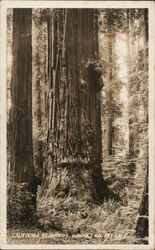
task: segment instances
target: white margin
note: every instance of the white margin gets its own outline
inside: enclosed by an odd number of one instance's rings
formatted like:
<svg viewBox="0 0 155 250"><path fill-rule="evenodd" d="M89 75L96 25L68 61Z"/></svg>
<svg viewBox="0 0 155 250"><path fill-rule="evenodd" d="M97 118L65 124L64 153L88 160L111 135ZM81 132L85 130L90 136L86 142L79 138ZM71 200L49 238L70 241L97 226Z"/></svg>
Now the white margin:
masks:
<svg viewBox="0 0 155 250"><path fill-rule="evenodd" d="M150 233L149 240L152 248L155 249L155 199L155 195L154 191L155 187L154 183L155 179L155 169L154 171L155 163L155 67L154 69L155 63L155 5L151 6L150 5L149 12L149 63L149 187L149 235Z"/></svg>
<svg viewBox="0 0 155 250"><path fill-rule="evenodd" d="M2 0L0 4L1 4L1 37L0 70L1 70L0 81L1 85L0 86L0 161L1 165L0 176L0 195L1 221L0 225L1 235L1 242L0 248L3 249L118 249L144 249L153 250L155 249L154 240L154 230L155 226L154 205L155 207L154 198L154 187L155 173L154 169L155 157L155 140L154 136L155 122L155 104L154 69L155 57L154 52L155 36L155 22L154 18L155 10L153 1L12 1ZM6 8L20 8L87 8L149 8L149 198L149 245L99 245L49 245L37 245L33 244L27 245L15 245L7 244L6 239L6 170L6 100Z"/></svg>
<svg viewBox="0 0 155 250"><path fill-rule="evenodd" d="M6 109L6 59L6 9L3 5L1 2L1 4L1 33L1 39L0 66L1 73L0 78L0 199L1 203L0 201L1 208L0 212L1 218L0 222L1 230L1 250L3 245L5 242L6 244L6 186L7 182L6 173L6 167L7 163L6 152L7 151L6 146Z"/></svg>

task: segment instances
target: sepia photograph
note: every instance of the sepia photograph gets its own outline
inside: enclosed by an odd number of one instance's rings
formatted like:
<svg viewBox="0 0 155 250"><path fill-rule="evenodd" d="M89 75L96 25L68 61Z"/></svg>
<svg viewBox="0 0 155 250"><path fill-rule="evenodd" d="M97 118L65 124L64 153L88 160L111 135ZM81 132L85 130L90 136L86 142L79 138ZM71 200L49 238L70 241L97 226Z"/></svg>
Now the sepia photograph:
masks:
<svg viewBox="0 0 155 250"><path fill-rule="evenodd" d="M155 249L150 247L150 235L154 234L150 212L154 215L154 208L150 208L154 203L154 191L150 190L150 184L154 175L151 157L154 144L150 147L151 122L154 117L154 112L150 115L149 108L154 105L149 101L150 91L149 75L150 59L149 61L151 39L149 25L151 16L149 7L135 7L131 2L131 7L111 6L107 7L102 4L83 4L74 6L64 3L45 6L39 4L44 1L35 1L37 6L31 5L25 6L13 4L5 8L5 62L6 66L5 73L6 108L5 113L6 135L6 144L6 159L2 167L6 172L6 180L4 184L6 191L6 245L20 249L32 245L33 250L41 245L43 249L47 249L49 245L67 249L67 245L72 245L74 250L78 245L89 246L99 246L103 249L110 245L112 249L118 249L117 246L125 245L124 249ZM1 163L4 158L1 152Z"/></svg>

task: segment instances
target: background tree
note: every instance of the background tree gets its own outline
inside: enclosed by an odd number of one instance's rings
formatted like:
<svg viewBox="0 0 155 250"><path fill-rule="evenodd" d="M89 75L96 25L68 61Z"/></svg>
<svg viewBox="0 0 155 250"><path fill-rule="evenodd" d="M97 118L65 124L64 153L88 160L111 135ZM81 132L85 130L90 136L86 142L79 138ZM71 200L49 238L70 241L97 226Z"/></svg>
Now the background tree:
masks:
<svg viewBox="0 0 155 250"><path fill-rule="evenodd" d="M10 125L10 117L11 99L11 80L12 62L12 43L13 35L12 37L13 27L13 11L10 9L8 9L7 18L7 76L6 74L7 78L7 178L9 182L11 178L10 167L10 148L11 146L9 142L9 137L11 136Z"/></svg>
<svg viewBox="0 0 155 250"><path fill-rule="evenodd" d="M48 71L47 67L48 61L47 62L48 54L48 47L47 24L47 19L49 11L45 9L34 9L32 13L32 30L33 34L32 39L32 66L33 70L32 83L32 90L33 94L32 101L33 133L33 158L34 162L35 174L39 180L39 183L41 183L43 171L43 167L46 162L46 145L47 123L47 101L48 79Z"/></svg>
<svg viewBox="0 0 155 250"><path fill-rule="evenodd" d="M121 81L118 76L118 68L119 68L117 60L118 58L116 50L116 43L118 34L121 33L124 27L123 22L125 18L123 10L115 9L106 9L100 11L100 33L102 34L100 40L100 54L102 62L104 66L103 69L104 69L103 76L104 74L105 85L101 95L104 95L102 103L103 113L103 132L104 130L103 137L103 147L105 148L104 153L105 157L109 155L114 155L115 153L116 145L118 141L116 138L118 133L118 130L116 125L117 121L117 118L121 116L122 110L122 104L119 96L120 96L121 89L123 85Z"/></svg>
<svg viewBox="0 0 155 250"><path fill-rule="evenodd" d="M32 51L31 36L32 28L31 23L32 9L13 9L13 47L12 51L13 55L12 71L11 88L11 96L12 104L10 116L10 124L11 128L10 145L11 153L10 157L11 167L11 174L14 181L19 183L26 182L31 184L33 174L32 135Z"/></svg>
<svg viewBox="0 0 155 250"><path fill-rule="evenodd" d="M135 22L137 21L135 9L127 9L127 41L128 57L127 61L128 71L128 104L129 126L129 158L130 162L129 166L130 170L131 173L135 171L136 158L138 157L139 147L139 130L138 126L139 112L139 96L138 98L139 90L139 83L137 75L138 75L137 61L138 57L137 50L138 52L137 44L139 37L137 37L137 28Z"/></svg>
<svg viewBox="0 0 155 250"><path fill-rule="evenodd" d="M142 200L141 203L139 210L139 216L136 227L136 233L141 236L143 237L148 236L149 232L148 233L149 223L149 217L148 219L149 213L149 207L148 209L149 203L149 199L148 180L149 176L148 175L149 169L148 148L148 11L149 10L145 9L141 12L143 27L142 31L143 33L143 49L141 54L140 52L140 62L143 62L142 64L140 63L139 76L141 80L142 85L141 88L141 95L143 96L142 101L142 105L143 115L142 119L143 125L143 127L141 123L141 131L143 135L142 146L142 153L147 173L146 172L146 177ZM143 79L141 79L142 74L143 75Z"/></svg>
<svg viewBox="0 0 155 250"><path fill-rule="evenodd" d="M7 90L11 94L9 118L8 125L8 148L10 156L8 159L10 168L8 174L8 201L7 205L8 213L8 221L10 225L22 223L28 223L30 219L32 221L33 214L36 201L36 197L37 185L34 173L33 162L33 154L32 131L32 39L32 9L13 9L13 28L12 61L11 84L11 90Z"/></svg>

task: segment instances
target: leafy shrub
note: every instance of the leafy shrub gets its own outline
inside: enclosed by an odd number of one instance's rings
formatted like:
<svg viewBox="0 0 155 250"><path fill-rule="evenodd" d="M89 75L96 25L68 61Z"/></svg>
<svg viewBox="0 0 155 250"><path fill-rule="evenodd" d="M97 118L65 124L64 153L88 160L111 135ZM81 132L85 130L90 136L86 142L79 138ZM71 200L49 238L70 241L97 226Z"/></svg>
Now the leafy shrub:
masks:
<svg viewBox="0 0 155 250"><path fill-rule="evenodd" d="M35 202L35 195L34 195L29 191L28 184L26 183L12 183L12 182L8 184L7 190L8 194L7 199L7 222L10 227L18 224L27 225L31 222L31 225L34 218Z"/></svg>

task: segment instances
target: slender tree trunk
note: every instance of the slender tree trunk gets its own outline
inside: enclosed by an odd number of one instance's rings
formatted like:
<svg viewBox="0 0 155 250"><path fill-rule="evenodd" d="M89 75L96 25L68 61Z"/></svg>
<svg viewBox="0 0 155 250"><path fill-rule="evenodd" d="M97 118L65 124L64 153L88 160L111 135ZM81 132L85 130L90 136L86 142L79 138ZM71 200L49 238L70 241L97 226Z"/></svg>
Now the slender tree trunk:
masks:
<svg viewBox="0 0 155 250"><path fill-rule="evenodd" d="M144 155L144 156L146 159L146 165L147 171L145 185L142 200L139 210L139 217L137 222L136 231L137 234L142 237L148 236L149 232L148 233L149 221L149 196L148 184L149 174L149 168L148 141L148 97L146 96L146 101L144 104L144 118L146 122L146 131L147 131L145 135L146 139L146 141L144 142L146 146L144 150L146 151ZM145 96L146 94L147 96L148 80L148 48L147 50L148 44L148 13L147 9L144 9L144 31L143 35L144 39L144 73L145 75L144 82Z"/></svg>
<svg viewBox="0 0 155 250"><path fill-rule="evenodd" d="M146 136L146 150L145 148L146 153L147 165L149 160L148 153L149 155L148 142L148 121L149 123L148 109L149 105L148 100L148 92L149 86L148 77L149 79L148 72L148 10L146 9L144 9L144 33L143 37L144 43L144 71L145 75L143 85L144 83L144 87L143 87L145 95L145 101L143 102L144 106L144 116L145 120Z"/></svg>
<svg viewBox="0 0 155 250"><path fill-rule="evenodd" d="M145 187L144 188L142 200L139 210L139 215L136 227L136 232L138 236L143 237L148 236L149 224L148 215L149 217L149 201L148 197L149 199L148 186L148 170L147 172L145 184Z"/></svg>
<svg viewBox="0 0 155 250"><path fill-rule="evenodd" d="M13 58L12 69L11 92L12 105L11 112L10 127L11 135L10 133L11 156L11 174L14 182L22 183L23 182L29 183L32 189L33 167L33 158L32 154L33 150L32 145L32 59L31 36L31 17L32 13L31 9L13 9Z"/></svg>
<svg viewBox="0 0 155 250"><path fill-rule="evenodd" d="M100 94L98 90L98 86L101 75L95 66L94 60L98 59L98 40L97 17L97 11L92 9L86 10L78 9L66 9L58 12L54 12L53 16L49 23L49 95L48 108L49 112L48 119L48 154L47 165L44 171L44 175L42 185L41 197L61 197L71 196L81 200L89 201L94 199L101 200L112 195L105 183L102 175L101 162L101 124L100 101Z"/></svg>
<svg viewBox="0 0 155 250"><path fill-rule="evenodd" d="M133 29L133 34L131 34L131 46L132 60L131 58L132 64L132 71L131 73L133 76L130 81L130 90L131 96L128 98L133 99L130 101L130 105L129 110L131 107L131 112L132 122L131 126L132 142L133 142L131 152L131 159L133 158L137 158L139 153L139 128L138 123L139 125L139 119L138 115L139 111L139 102L138 98L139 90L139 84L137 74L138 76L138 63L137 59L138 57L138 53L136 45L136 41L137 37L134 36L134 31ZM133 16L135 22L135 10L133 10Z"/></svg>
<svg viewBox="0 0 155 250"><path fill-rule="evenodd" d="M127 29L128 27L127 34L127 41L128 57L127 61L128 67L128 98L129 114L129 159L131 159L134 155L133 146L133 142L132 125L133 121L132 116L131 105L130 101L131 95L131 88L130 90L131 84L131 76L130 78L131 72L131 44L130 40L131 42L131 38L130 21L130 11L131 10L127 9Z"/></svg>
<svg viewBox="0 0 155 250"><path fill-rule="evenodd" d="M11 143L10 139L11 135L10 126L10 110L12 102L11 99L11 74L12 66L10 62L9 63L9 59L8 55L11 54L12 56L12 41L13 35L12 37L13 27L13 10L9 9L7 11L7 52L6 50L7 56L7 143L8 141L7 150L7 177L10 182L12 177L10 171L10 151Z"/></svg>
<svg viewBox="0 0 155 250"><path fill-rule="evenodd" d="M144 67L145 77L144 86L145 90L149 89L148 88L148 10L146 9L144 9L144 24L143 35L144 51ZM146 102L145 104L144 102L144 113L146 121L147 124L148 122L148 95L147 90L146 92ZM146 106L145 105L146 104Z"/></svg>
<svg viewBox="0 0 155 250"><path fill-rule="evenodd" d="M33 48L32 53L32 66L33 70L32 87L33 96L32 98L33 130L33 151L35 174L40 180L39 182L41 182L43 171L43 167L45 163L46 159L45 154L46 156L46 140L47 128L47 119L46 115L47 111L46 107L47 101L47 90L48 86L47 75L47 50L48 46L47 39L47 22L41 20L41 13L39 13L34 8L33 13L33 27L32 25L33 31L32 44ZM40 39L40 42L37 41Z"/></svg>
<svg viewBox="0 0 155 250"><path fill-rule="evenodd" d="M134 38L132 32L133 32L132 28L130 24L131 13L131 10L127 9L127 41L128 57L127 61L128 73L128 106L129 126L129 161L130 159L129 169L130 173L134 173L136 165L135 164L135 158L137 157L137 153L138 131L138 110L139 108L137 104L138 100L137 99L137 79L132 75L136 75L135 70L136 72L135 55L136 54L135 43Z"/></svg>
<svg viewBox="0 0 155 250"><path fill-rule="evenodd" d="M113 114L111 110L107 116L106 123L106 133L107 141L106 139L107 147L107 153L109 156L114 154L113 145L114 132L113 121ZM112 65L113 61L113 47L114 41L113 43L114 38L112 34L112 26L110 21L109 26L109 63L110 67L109 76L109 83L108 81L109 87L109 97L108 95L109 102L109 106L111 101L112 100L111 87L113 79L113 69Z"/></svg>

